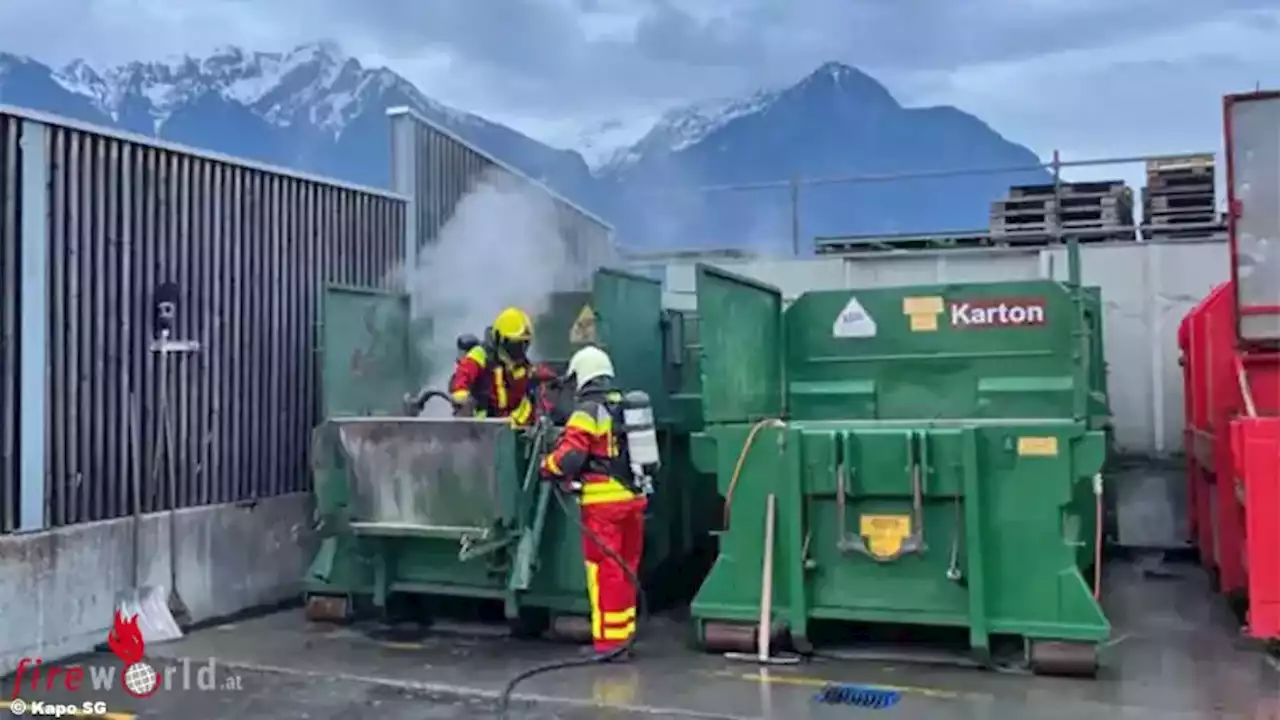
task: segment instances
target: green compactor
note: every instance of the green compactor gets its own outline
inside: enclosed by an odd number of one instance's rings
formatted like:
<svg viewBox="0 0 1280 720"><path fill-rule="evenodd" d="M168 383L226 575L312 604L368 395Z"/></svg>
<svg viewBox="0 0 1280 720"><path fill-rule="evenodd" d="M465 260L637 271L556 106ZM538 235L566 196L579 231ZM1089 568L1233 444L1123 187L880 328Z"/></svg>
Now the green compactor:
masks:
<svg viewBox="0 0 1280 720"><path fill-rule="evenodd" d="M697 277L703 431L693 437L694 464L715 475L725 504L719 556L690 608L699 642L706 650L754 651L766 586L771 597L770 634L800 651L853 655L849 628L860 628L859 641L889 627L932 626L966 636L969 658L983 664L1001 663L1006 646L1038 673L1092 675L1097 669L1097 649L1111 629L1093 590L1103 465L1108 449L1108 408L1101 348L1101 305L1098 290L1049 281L810 292L785 305L778 289L704 265ZM769 555L773 573L760 576Z"/></svg>
<svg viewBox="0 0 1280 720"><path fill-rule="evenodd" d="M413 323L407 295L331 286L324 292L322 342L323 424L314 431L312 457L319 548L304 578L307 614L312 620L348 620L366 608L383 613L410 597L418 620L446 615L459 605L474 606L476 600L491 600L518 634L537 634L551 627L566 635L589 637L588 607L578 528L561 511L547 484L536 481L536 463L551 439L532 431L517 431L501 420L433 419L404 416L404 397L428 378L426 362L453 362L455 358L421 358L415 348L430 322ZM684 485L676 446L688 446L689 427L673 423L669 385L679 380L682 348L667 349L668 343L681 341L661 307L661 286L656 281L614 270L597 271L591 292L563 293L550 297L549 310L536 319L534 358L562 368L575 349L591 342L610 351L622 387L647 391L652 400L666 457L650 503L644 574L650 581L672 574L698 540L689 528L691 485Z"/></svg>

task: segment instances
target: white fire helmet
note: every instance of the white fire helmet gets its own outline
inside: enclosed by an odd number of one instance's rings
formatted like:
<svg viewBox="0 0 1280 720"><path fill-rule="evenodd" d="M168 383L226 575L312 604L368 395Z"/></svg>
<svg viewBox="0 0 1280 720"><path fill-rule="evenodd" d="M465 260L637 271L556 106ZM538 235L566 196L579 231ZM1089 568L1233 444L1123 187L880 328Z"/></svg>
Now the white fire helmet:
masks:
<svg viewBox="0 0 1280 720"><path fill-rule="evenodd" d="M568 366L567 373L575 379L576 386L580 391L589 381L602 377L615 377L614 369L611 359L604 351L594 346L587 346L577 351L572 357Z"/></svg>

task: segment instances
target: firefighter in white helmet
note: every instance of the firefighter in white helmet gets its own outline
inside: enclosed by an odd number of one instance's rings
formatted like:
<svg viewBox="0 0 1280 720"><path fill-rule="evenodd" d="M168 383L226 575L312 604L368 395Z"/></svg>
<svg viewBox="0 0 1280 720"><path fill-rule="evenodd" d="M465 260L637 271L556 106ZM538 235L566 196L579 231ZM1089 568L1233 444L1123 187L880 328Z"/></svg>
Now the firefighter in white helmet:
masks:
<svg viewBox="0 0 1280 720"><path fill-rule="evenodd" d="M582 549L585 560L594 651L602 656L611 654L629 642L636 629L638 589L635 585L642 554L647 487L632 460L625 419L634 395L648 400L644 393L623 393L614 386L614 366L606 352L590 345L578 351L571 359L565 377L575 383L575 406L557 442L543 460L540 468L543 479L555 481L579 494L583 529Z"/></svg>

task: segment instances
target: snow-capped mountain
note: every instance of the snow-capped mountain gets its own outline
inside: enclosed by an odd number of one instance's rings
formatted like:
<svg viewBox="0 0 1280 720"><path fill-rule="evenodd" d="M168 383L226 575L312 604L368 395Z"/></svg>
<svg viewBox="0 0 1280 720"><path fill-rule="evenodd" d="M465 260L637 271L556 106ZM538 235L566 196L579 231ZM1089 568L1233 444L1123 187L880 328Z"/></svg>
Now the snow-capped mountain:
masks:
<svg viewBox="0 0 1280 720"><path fill-rule="evenodd" d="M368 68L328 41L300 46L288 52L255 52L228 46L203 59L189 56L154 62L133 62L114 68L95 68L80 60L55 70L29 58L0 53L0 103L29 107L85 121L364 184L384 187L389 183L387 107L408 106L464 138L489 150L528 174L571 193L584 194L592 179L582 159L574 154L550 148L511 129L445 105L426 96L403 77L385 68Z"/></svg>
<svg viewBox="0 0 1280 720"><path fill-rule="evenodd" d="M247 52L237 47L226 47L205 58L182 57L162 62L136 62L99 72L80 59L53 73L52 79L67 91L89 99L95 107L118 123L132 120L129 113L140 111L151 119L151 133L162 134L165 122L177 111L211 93L252 110L278 128L304 124L339 135L343 128L389 91L402 93L414 100L413 106L420 111L447 117L458 123L475 123L478 118L453 110L424 96L400 76L386 69L365 69L357 60L344 56L334 43L324 42L300 46L287 53Z"/></svg>
<svg viewBox="0 0 1280 720"><path fill-rule="evenodd" d="M829 62L794 85L675 109L655 119L635 118L599 123L576 135L572 150L555 149L502 125L437 102L390 69L368 67L324 41L281 52L253 52L229 46L210 55L96 68L80 60L56 70L31 59L0 53L0 101L368 185L388 185L388 107L407 106L616 223L631 246L788 246L792 222L788 192L696 193L694 187L807 177L1034 164L1031 151L1009 142L979 120L953 108L903 108L879 82L851 67ZM970 177L953 179L804 189L800 218L803 235L976 228L986 224L987 205L1013 182L1044 179L1036 177Z"/></svg>
<svg viewBox="0 0 1280 720"><path fill-rule="evenodd" d="M1045 171L889 181L886 176L962 169L1035 166L1040 163L1032 151L1008 141L977 118L951 107L908 108L901 105L883 85L865 73L838 63L825 64L792 86L758 92L744 98L699 104L667 113L644 137L597 170L598 180L612 188L604 197L608 217L651 244L712 247L778 248L789 240L798 219L801 238L829 235L948 232L986 228L991 201L1003 196L1011 184L1048 182ZM832 179L851 176L883 178L873 182L823 184L801 188L798 218L793 217L790 178ZM694 192L699 186L723 188L716 192ZM662 198L654 201L652 188L663 188ZM773 181L779 187L759 188Z"/></svg>

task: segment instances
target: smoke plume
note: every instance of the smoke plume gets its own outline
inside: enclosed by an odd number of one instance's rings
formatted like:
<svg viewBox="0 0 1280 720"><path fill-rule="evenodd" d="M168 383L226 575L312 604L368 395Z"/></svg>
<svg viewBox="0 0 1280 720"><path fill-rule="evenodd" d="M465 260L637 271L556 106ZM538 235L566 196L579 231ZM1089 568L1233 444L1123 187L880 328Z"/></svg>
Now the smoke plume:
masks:
<svg viewBox="0 0 1280 720"><path fill-rule="evenodd" d="M405 288L411 295L414 320L430 319L431 332L417 342L417 351L429 370L427 387L446 390L456 356L456 338L466 332L479 337L503 308L517 305L534 318L548 309L551 295L557 291L579 288L592 269L576 267L561 231L557 205L544 191L505 172L494 170L482 175L454 208L454 213L432 242L419 248L416 266L405 273ZM450 411L444 403L432 401L423 413L428 416L446 416Z"/></svg>

